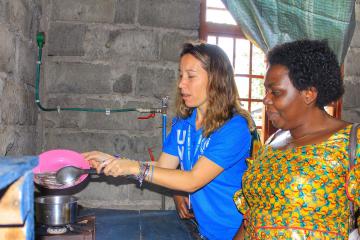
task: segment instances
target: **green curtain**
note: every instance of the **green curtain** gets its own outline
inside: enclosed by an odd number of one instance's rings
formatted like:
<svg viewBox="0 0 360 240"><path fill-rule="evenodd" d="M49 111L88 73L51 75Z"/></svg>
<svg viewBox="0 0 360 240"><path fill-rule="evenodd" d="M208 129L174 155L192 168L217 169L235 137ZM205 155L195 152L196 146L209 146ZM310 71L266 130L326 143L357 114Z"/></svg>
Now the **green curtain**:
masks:
<svg viewBox="0 0 360 240"><path fill-rule="evenodd" d="M331 47L337 55L340 63L343 63L348 48L355 28L355 0L222 0L246 36L255 44L265 52L276 45L282 43L306 38L309 39L326 39Z"/></svg>

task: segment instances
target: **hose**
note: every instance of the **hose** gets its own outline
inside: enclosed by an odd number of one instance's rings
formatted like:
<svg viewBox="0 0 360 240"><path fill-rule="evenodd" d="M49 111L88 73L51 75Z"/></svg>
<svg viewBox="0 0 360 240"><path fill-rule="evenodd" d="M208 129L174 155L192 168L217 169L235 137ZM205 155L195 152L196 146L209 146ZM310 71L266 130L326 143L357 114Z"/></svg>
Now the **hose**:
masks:
<svg viewBox="0 0 360 240"><path fill-rule="evenodd" d="M157 113L162 112L155 108L151 109L132 108L114 109L104 108L106 109L94 108L79 108L75 107L65 108L60 108L62 107L58 106L55 108L50 108L44 107L41 103L39 93L40 78L42 59L42 49L45 43L45 36L43 32L39 32L36 37L38 48L38 61L35 63L37 64L36 69L35 93L35 101L38 107L43 111L51 112L52 111L58 111L56 112L65 111L71 111L92 112L106 112L104 113L109 114L112 112L128 112L135 111L142 112Z"/></svg>

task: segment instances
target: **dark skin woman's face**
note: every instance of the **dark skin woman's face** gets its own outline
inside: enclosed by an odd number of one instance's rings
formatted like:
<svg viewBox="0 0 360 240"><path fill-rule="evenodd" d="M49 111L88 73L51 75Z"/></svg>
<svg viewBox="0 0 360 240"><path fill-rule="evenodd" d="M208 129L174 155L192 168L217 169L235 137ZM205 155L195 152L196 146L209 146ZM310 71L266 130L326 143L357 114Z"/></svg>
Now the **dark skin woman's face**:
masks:
<svg viewBox="0 0 360 240"><path fill-rule="evenodd" d="M307 105L304 100L304 96L302 92L301 92L295 88L290 80L287 67L280 65L271 65L268 69L266 73L264 85L266 90L266 94L263 100L263 102L266 108L266 112L269 119L275 127L285 130L289 130L301 125L303 120L302 116L306 111Z"/></svg>

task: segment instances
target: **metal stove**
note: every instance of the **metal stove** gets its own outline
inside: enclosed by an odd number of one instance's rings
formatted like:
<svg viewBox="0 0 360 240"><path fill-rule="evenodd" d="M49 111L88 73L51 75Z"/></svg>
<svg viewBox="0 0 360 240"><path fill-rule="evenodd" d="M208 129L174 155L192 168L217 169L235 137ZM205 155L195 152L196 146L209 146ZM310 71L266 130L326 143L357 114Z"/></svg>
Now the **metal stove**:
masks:
<svg viewBox="0 0 360 240"><path fill-rule="evenodd" d="M68 224L64 226L56 226L36 225L35 230L36 240L95 240L95 216L82 216L84 217L79 217L76 223Z"/></svg>

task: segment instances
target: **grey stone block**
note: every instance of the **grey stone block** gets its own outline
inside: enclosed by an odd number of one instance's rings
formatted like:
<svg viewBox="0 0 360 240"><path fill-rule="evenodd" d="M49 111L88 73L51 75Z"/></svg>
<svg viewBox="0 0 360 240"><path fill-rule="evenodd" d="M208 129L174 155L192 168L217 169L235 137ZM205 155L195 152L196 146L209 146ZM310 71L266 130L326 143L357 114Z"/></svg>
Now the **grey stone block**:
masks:
<svg viewBox="0 0 360 240"><path fill-rule="evenodd" d="M360 108L352 108L350 109L343 109L342 112L342 119L349 122L360 122Z"/></svg>
<svg viewBox="0 0 360 240"><path fill-rule="evenodd" d="M47 93L88 93L93 94L100 93L107 93L111 92L112 88L110 78L110 67L106 65L95 64L77 63L58 63L60 62L52 63L49 62L46 68L46 77Z"/></svg>
<svg viewBox="0 0 360 240"><path fill-rule="evenodd" d="M179 57L182 47L183 44L188 41L197 40L198 36L194 34L190 35L184 35L176 32L172 32L164 35L162 40L161 43L161 48L160 55L161 59L171 61L177 62L179 61Z"/></svg>
<svg viewBox="0 0 360 240"><path fill-rule="evenodd" d="M0 23L5 23L8 21L9 15L8 17L9 9L8 11L9 7L8 4L9 6L9 4L7 0L4 0L0 1Z"/></svg>
<svg viewBox="0 0 360 240"><path fill-rule="evenodd" d="M359 95L360 89L360 81L346 81L344 82L345 88L345 92L343 98L343 107L346 108L360 107L360 93Z"/></svg>
<svg viewBox="0 0 360 240"><path fill-rule="evenodd" d="M3 80L1 74L0 76L0 96L3 96L3 91L5 84L4 78ZM0 127L3 123L2 122L2 112L4 111L0 111ZM0 100L0 107L2 107L2 103Z"/></svg>
<svg viewBox="0 0 360 240"><path fill-rule="evenodd" d="M0 127L0 154L3 156L7 155L7 151L11 150L11 149L14 145L15 139L14 141L15 135L15 128L14 126L10 126L3 124L1 124Z"/></svg>
<svg viewBox="0 0 360 240"><path fill-rule="evenodd" d="M75 1L71 0L53 0L52 15L52 20L78 21L87 22L104 22L109 23L113 22L115 13L115 0L100 0L102 1L94 0L79 0Z"/></svg>
<svg viewBox="0 0 360 240"><path fill-rule="evenodd" d="M0 43L1 41L0 48L0 72L12 72L14 68L15 60L15 38L12 33L8 31L9 30L5 27L6 26L1 24L0 27Z"/></svg>
<svg viewBox="0 0 360 240"><path fill-rule="evenodd" d="M160 188L150 184L146 184L146 182L142 188L137 187L135 184L130 185L129 188L129 197L130 201L147 200L153 200L159 204L161 203L161 193Z"/></svg>
<svg viewBox="0 0 360 240"><path fill-rule="evenodd" d="M26 155L36 155L36 143L35 139L38 139L38 137L35 126L20 126L22 127L17 127L17 131L19 132L20 136L18 143L18 147L15 155L21 156Z"/></svg>
<svg viewBox="0 0 360 240"><path fill-rule="evenodd" d="M36 149L36 142L33 140L36 139L36 135L35 126L16 126L14 130L14 140L11 144L7 146L6 153L6 155L12 156L31 155L35 155Z"/></svg>
<svg viewBox="0 0 360 240"><path fill-rule="evenodd" d="M66 128L79 129L82 121L83 121L83 116L80 112L66 111L61 111L60 113L56 112L50 112L46 113L43 120L45 124L44 123L45 127L50 128Z"/></svg>
<svg viewBox="0 0 360 240"><path fill-rule="evenodd" d="M24 1L18 0L12 0L14 1L9 1L9 21L13 26L14 24L15 28L20 30L26 38L30 37L31 21L32 17L31 12L26 4L24 4Z"/></svg>
<svg viewBox="0 0 360 240"><path fill-rule="evenodd" d="M6 155L11 156L30 155L34 155L36 150L35 141L36 137L35 126L3 125L0 128L0 153L2 156Z"/></svg>
<svg viewBox="0 0 360 240"><path fill-rule="evenodd" d="M134 154L134 152L132 148L133 143L131 137L125 134L117 134L117 135L112 137L113 139L113 141L114 149L117 154L121 154L124 158L124 156L129 157Z"/></svg>
<svg viewBox="0 0 360 240"><path fill-rule="evenodd" d="M147 151L140 152L135 146L138 144L138 140L133 137L127 132L124 133L120 132L103 133L105 132L95 132L75 131L60 129L47 128L45 131L45 138L44 149L50 149L61 148L74 150L79 152L83 152L96 150L108 153L112 155L119 154L123 157L125 157L136 160L140 160L149 159ZM157 141L161 145L160 137L148 136L144 135L141 140L147 143L143 146L153 147Z"/></svg>
<svg viewBox="0 0 360 240"><path fill-rule="evenodd" d="M129 200L129 186L124 184L128 182L121 177L116 178L110 177L101 177L96 179L92 178L89 185L80 192L75 195L82 199L91 200L110 201Z"/></svg>
<svg viewBox="0 0 360 240"><path fill-rule="evenodd" d="M159 53L159 43L157 34L152 31L136 30L123 30L121 31L114 31L110 32L108 40L106 44L110 51L111 57L115 58L118 57L125 59L146 61L147 60L154 60L158 59Z"/></svg>
<svg viewBox="0 0 360 240"><path fill-rule="evenodd" d="M49 30L48 35L48 55L53 56L51 55L64 56L84 56L84 41L87 28L85 25L79 24L57 23L52 23Z"/></svg>
<svg viewBox="0 0 360 240"><path fill-rule="evenodd" d="M172 197L173 196L165 196L165 210L176 210L176 205L175 207L174 201Z"/></svg>
<svg viewBox="0 0 360 240"><path fill-rule="evenodd" d="M37 118L38 110L37 106L35 103L35 90L32 88L26 88L25 91L25 95L24 99L25 103L25 122L26 124L31 126L35 126L37 122Z"/></svg>
<svg viewBox="0 0 360 240"><path fill-rule="evenodd" d="M199 29L200 13L200 1L198 0L157 0L140 0L139 7L139 12L138 21L141 25L148 26L170 28L188 29L195 30Z"/></svg>
<svg viewBox="0 0 360 240"><path fill-rule="evenodd" d="M2 97L3 101L1 103L1 109L2 113L1 115L3 124L12 125L25 125L29 123L27 118L27 114L29 109L26 108L26 104L28 103L28 99L26 95L26 89L23 88L23 85L20 85L19 83L12 80L5 81Z"/></svg>
<svg viewBox="0 0 360 240"><path fill-rule="evenodd" d="M2 96L4 87L5 85L6 74L1 74L0 72L0 96ZM1 102L1 97L0 100ZM0 112L1 114L1 110Z"/></svg>
<svg viewBox="0 0 360 240"><path fill-rule="evenodd" d="M127 24L134 23L135 19L136 3L136 1L132 0L117 0L115 14L115 23L123 23Z"/></svg>
<svg viewBox="0 0 360 240"><path fill-rule="evenodd" d="M148 100L150 99L140 98L136 97L135 100L127 99L129 100L125 103L124 108L160 108L161 106L161 100L159 99L154 99ZM140 112L139 114L141 114Z"/></svg>
<svg viewBox="0 0 360 240"><path fill-rule="evenodd" d="M12 29L18 33L23 35L25 39L30 39L35 42L36 33L39 29L40 18L41 14L41 7L39 3L33 3L33 1L14 0L8 1L10 0L4 2L5 11L7 11L6 16L3 17L6 22L10 23Z"/></svg>
<svg viewBox="0 0 360 240"><path fill-rule="evenodd" d="M50 128L66 128L79 129L84 126L85 119L85 113L78 111L67 111L62 109L67 108L82 108L86 107L84 104L85 100L83 97L75 96L59 96L56 98L49 98L45 105L43 102L44 107L49 108L57 108L57 106L60 106L60 112L47 112L43 114L43 120L45 123L45 127Z"/></svg>
<svg viewBox="0 0 360 240"><path fill-rule="evenodd" d="M30 3L28 1L27 6L28 10L27 14L30 16L26 18L29 19L29 29L25 29L29 31L29 35L27 38L31 40L35 45L36 41L36 36L39 31L40 27L40 20L42 17L42 6L38 0L31 0Z"/></svg>
<svg viewBox="0 0 360 240"><path fill-rule="evenodd" d="M87 59L106 60L111 60L110 56L113 51L110 51L109 47L108 49L106 45L106 44L109 38L109 34L110 30L105 28L102 24L98 24L100 25L90 25L87 30L84 42L84 47L85 55Z"/></svg>
<svg viewBox="0 0 360 240"><path fill-rule="evenodd" d="M19 80L29 85L34 86L35 86L36 65L37 55L37 51L33 44L27 43L20 40L19 42L18 40L18 55L19 53L18 62L18 74Z"/></svg>
<svg viewBox="0 0 360 240"><path fill-rule="evenodd" d="M145 161L150 161L152 160L150 156L149 150L150 148L154 156L154 160L157 161L162 151L161 130L162 129L158 129L154 135L150 134L142 133L142 135L133 136L131 141L130 146L134 154L134 156L139 156L142 158L135 158L133 159ZM131 157L133 156L128 156Z"/></svg>
<svg viewBox="0 0 360 240"><path fill-rule="evenodd" d="M127 94L132 92L132 78L130 75L124 74L117 80L115 82L113 86L113 92L124 94Z"/></svg>
<svg viewBox="0 0 360 240"><path fill-rule="evenodd" d="M67 131L61 130L56 131L56 129L46 128L44 131L46 141L43 144L43 148L44 150L61 148L68 149L80 152L84 152L94 150L99 150L107 152L111 152L107 149L102 148L96 144L92 145L94 136L97 134L82 132Z"/></svg>
<svg viewBox="0 0 360 240"><path fill-rule="evenodd" d="M175 71L171 69L159 69L143 67L139 67L137 72L136 95L153 97L160 98L166 96L173 96L175 93L176 85Z"/></svg>
<svg viewBox="0 0 360 240"><path fill-rule="evenodd" d="M148 148L152 148L154 151L155 159L156 161L159 155L160 154L156 154L161 150L161 144L160 135L153 135L145 132L137 136L133 136L129 134L130 132L126 134L128 135L122 134L115 134L110 138L112 142L114 147L114 151L121 156L124 157L135 160L150 161L150 157L148 152Z"/></svg>
<svg viewBox="0 0 360 240"><path fill-rule="evenodd" d="M360 68L358 67L360 64L360 48L350 48L348 52L345 59L345 72L344 70L345 76L353 76L360 77Z"/></svg>
<svg viewBox="0 0 360 240"><path fill-rule="evenodd" d="M350 46L354 48L360 48L360 19L356 21L356 24L352 40ZM359 13L360 15L360 10Z"/></svg>
<svg viewBox="0 0 360 240"><path fill-rule="evenodd" d="M118 113L114 112L109 115L105 115L105 113L87 113L86 122L86 128L92 129L115 130L151 130L155 128L155 123L156 123L154 119L146 120L137 120L137 117L141 116L139 113L132 111L128 112L120 112ZM141 102L136 106L123 105L118 101L108 101L104 100L88 99L87 106L91 106L103 109L107 108L112 109L126 109L131 108L142 107L144 106ZM90 114L97 117L90 117L89 118Z"/></svg>

